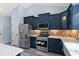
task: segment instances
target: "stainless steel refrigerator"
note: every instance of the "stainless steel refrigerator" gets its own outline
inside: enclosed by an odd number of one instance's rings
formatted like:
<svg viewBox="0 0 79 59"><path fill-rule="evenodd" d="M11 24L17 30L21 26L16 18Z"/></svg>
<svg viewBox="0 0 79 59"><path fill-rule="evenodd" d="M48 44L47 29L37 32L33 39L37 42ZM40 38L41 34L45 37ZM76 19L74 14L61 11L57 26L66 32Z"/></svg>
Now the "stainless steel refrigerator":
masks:
<svg viewBox="0 0 79 59"><path fill-rule="evenodd" d="M29 24L20 24L19 27L19 47L24 48L25 48L25 49L30 47L30 43L29 32L30 28Z"/></svg>

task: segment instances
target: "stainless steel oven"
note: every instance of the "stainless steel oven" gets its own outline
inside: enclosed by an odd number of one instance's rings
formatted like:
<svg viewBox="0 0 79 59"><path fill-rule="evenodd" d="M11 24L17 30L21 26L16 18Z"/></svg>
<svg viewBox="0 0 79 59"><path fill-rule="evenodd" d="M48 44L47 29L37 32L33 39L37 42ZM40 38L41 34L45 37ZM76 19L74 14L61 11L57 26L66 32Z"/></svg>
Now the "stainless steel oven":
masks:
<svg viewBox="0 0 79 59"><path fill-rule="evenodd" d="M48 38L46 37L37 37L36 45L37 49L43 51L48 52Z"/></svg>
<svg viewBox="0 0 79 59"><path fill-rule="evenodd" d="M46 47L47 47L47 41L39 40L37 40L37 46Z"/></svg>

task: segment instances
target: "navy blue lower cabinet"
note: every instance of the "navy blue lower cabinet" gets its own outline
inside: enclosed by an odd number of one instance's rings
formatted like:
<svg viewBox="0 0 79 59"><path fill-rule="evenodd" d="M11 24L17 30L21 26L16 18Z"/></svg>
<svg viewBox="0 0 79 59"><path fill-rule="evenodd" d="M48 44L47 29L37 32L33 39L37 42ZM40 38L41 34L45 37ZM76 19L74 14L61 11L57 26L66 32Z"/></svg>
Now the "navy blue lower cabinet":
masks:
<svg viewBox="0 0 79 59"><path fill-rule="evenodd" d="M36 48L36 37L30 37L30 47L32 48Z"/></svg>
<svg viewBox="0 0 79 59"><path fill-rule="evenodd" d="M48 38L48 51L51 52L57 53L64 56L65 55L63 51L63 43L60 39L56 38Z"/></svg>

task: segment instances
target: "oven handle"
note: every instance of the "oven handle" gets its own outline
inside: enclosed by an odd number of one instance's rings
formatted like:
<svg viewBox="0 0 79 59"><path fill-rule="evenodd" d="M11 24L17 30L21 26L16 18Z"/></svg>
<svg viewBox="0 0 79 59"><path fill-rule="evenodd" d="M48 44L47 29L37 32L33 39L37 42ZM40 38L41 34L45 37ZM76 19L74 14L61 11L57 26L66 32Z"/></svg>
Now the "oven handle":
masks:
<svg viewBox="0 0 79 59"><path fill-rule="evenodd" d="M41 42L36 42L36 44L41 44Z"/></svg>

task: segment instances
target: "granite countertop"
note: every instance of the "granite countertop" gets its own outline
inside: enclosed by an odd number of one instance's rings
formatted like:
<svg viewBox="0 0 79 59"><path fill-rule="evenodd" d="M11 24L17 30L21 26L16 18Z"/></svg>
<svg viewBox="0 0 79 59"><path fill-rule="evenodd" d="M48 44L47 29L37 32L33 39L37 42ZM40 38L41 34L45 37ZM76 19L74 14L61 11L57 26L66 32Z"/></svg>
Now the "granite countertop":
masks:
<svg viewBox="0 0 79 59"><path fill-rule="evenodd" d="M71 56L79 56L79 40L75 39L77 38L68 37L56 36L50 36L47 38L60 38L63 42L64 46L65 46Z"/></svg>
<svg viewBox="0 0 79 59"><path fill-rule="evenodd" d="M57 36L48 36L48 38L59 38L64 42L68 42L79 43L79 39L78 41L76 38L69 37Z"/></svg>

